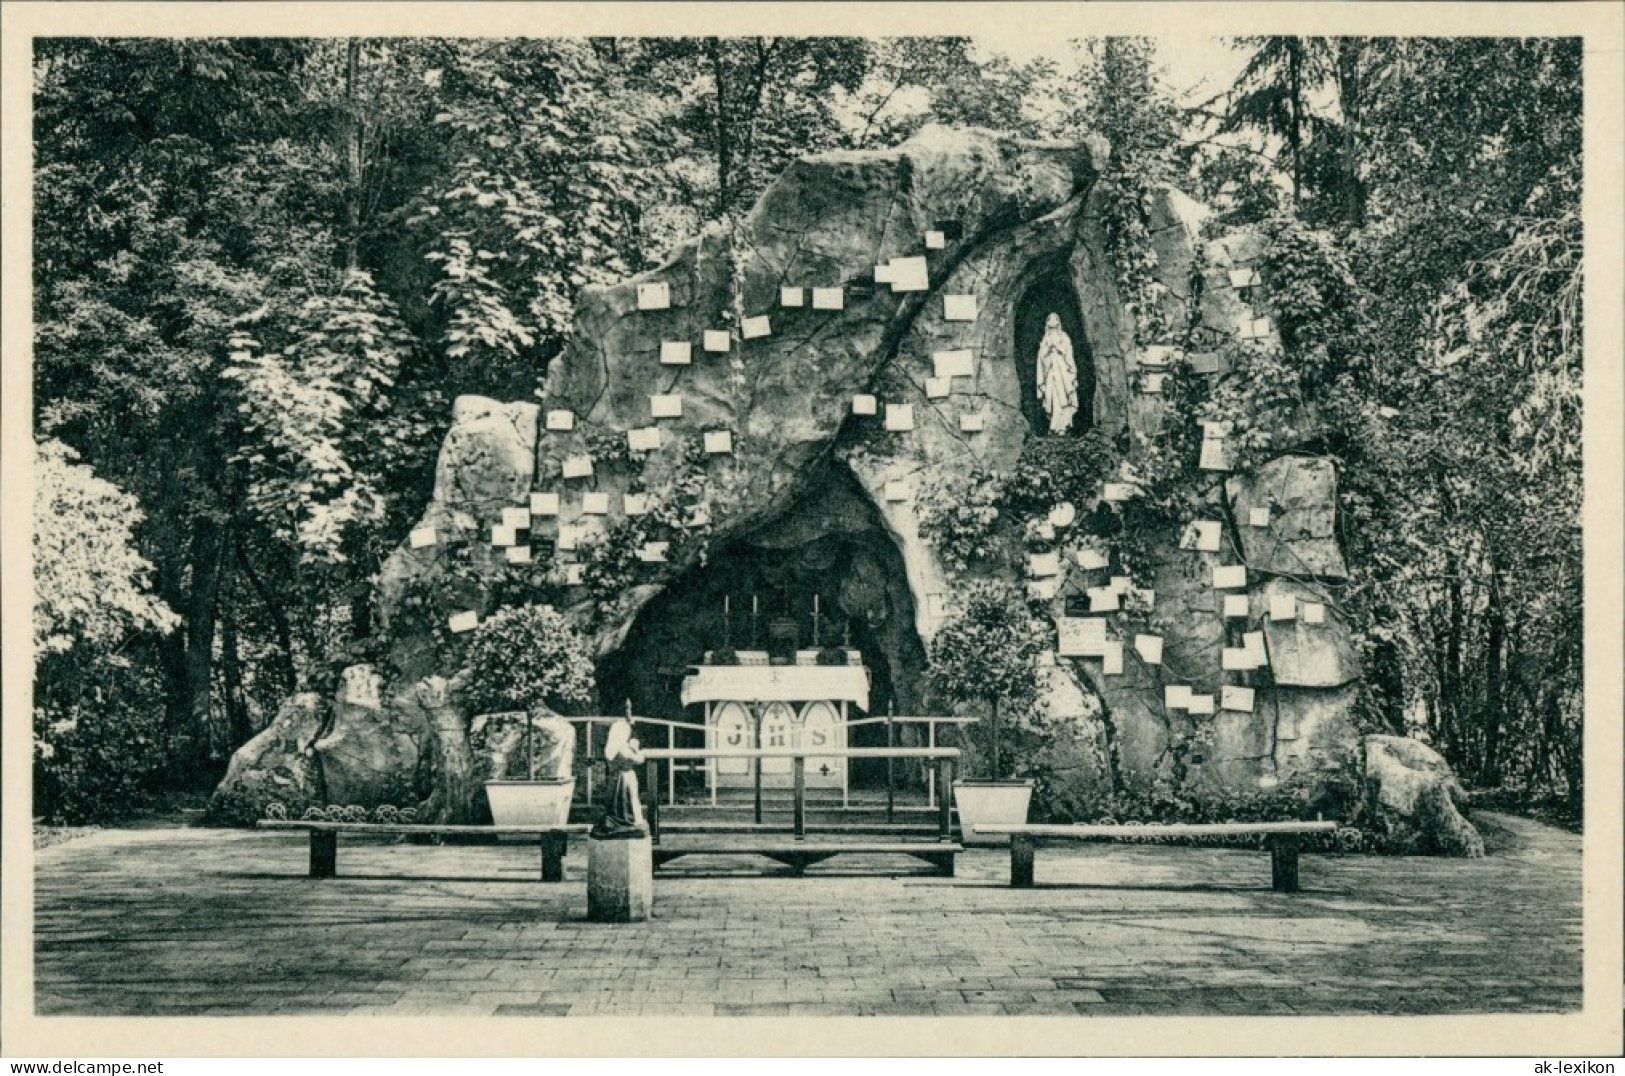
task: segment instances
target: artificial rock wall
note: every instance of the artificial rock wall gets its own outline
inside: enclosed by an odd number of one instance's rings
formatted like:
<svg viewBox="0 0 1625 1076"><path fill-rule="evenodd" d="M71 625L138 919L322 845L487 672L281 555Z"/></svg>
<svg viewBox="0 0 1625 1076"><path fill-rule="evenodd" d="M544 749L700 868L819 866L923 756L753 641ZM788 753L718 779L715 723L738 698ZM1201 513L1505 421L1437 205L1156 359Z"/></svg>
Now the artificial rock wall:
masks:
<svg viewBox="0 0 1625 1076"><path fill-rule="evenodd" d="M844 470L871 503L899 553L919 643L926 645L950 611L959 582L919 536L918 497L935 480L974 469L1009 471L1032 430L1013 350L1022 297L1038 284L1069 288L1086 338L1074 343L1093 378L1090 423L1114 437L1131 463L1171 422L1165 395L1147 391L1092 183L1103 146L1022 143L980 130L928 129L895 150L821 154L792 164L733 232L715 226L680 248L660 268L612 287L587 288L577 305L574 333L536 402L459 401L441 452L434 494L411 538L388 559L379 583L385 645L375 710L330 707L322 722L308 699L289 704L287 720L320 728L304 743L281 720L241 751L222 791L255 796L279 772L283 795L320 801L319 765L334 737L334 711L360 712L379 745L378 767L396 767L403 737L424 747L417 790L447 819L478 810L468 796L434 791L434 760L457 748L457 731L430 728L422 690L452 698L466 629L518 595L548 586L607 655L617 651L648 601L726 542L806 525L793 506L817 502L808 483ZM1287 440L1280 456L1249 474L1214 473L1206 516L1221 528L1218 550L1185 548L1177 531L1157 536L1151 619L1131 630L1106 614L1122 668L1100 656L1056 655L1034 674L1046 678L1048 712L1063 731L1068 803L1162 786L1197 798L1240 794L1360 766L1361 743L1350 717L1361 670L1336 598L1346 570L1336 541L1337 476L1330 460L1298 454ZM1156 191L1151 222L1161 299L1171 325L1197 324L1201 369L1222 378L1240 336L1269 336L1231 271L1256 267L1263 242L1252 233L1202 238L1203 209L1175 190ZM1081 542L1063 528L1055 536L1056 568L1028 581L1045 611L1063 626L1088 589L1108 586L1112 569L1085 570ZM635 565L612 594L590 592L593 542L633 545ZM1225 671L1225 650L1251 649L1267 659L1263 670ZM1245 586L1214 589L1214 568L1245 566ZM1245 596L1247 616L1226 618L1224 595Z"/></svg>

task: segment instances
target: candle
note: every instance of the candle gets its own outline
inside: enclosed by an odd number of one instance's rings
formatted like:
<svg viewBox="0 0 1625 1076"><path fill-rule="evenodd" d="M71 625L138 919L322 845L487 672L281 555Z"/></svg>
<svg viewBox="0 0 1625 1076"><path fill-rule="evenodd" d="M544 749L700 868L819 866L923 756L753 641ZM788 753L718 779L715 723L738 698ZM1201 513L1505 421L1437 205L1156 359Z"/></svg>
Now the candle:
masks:
<svg viewBox="0 0 1625 1076"><path fill-rule="evenodd" d="M726 617L730 612L730 595L724 595L724 611Z"/></svg>
<svg viewBox="0 0 1625 1076"><path fill-rule="evenodd" d="M752 596L752 613L755 614L758 612L758 596L754 594Z"/></svg>
<svg viewBox="0 0 1625 1076"><path fill-rule="evenodd" d="M813 613L818 614L820 610L819 599L819 595L815 593L813 603Z"/></svg>

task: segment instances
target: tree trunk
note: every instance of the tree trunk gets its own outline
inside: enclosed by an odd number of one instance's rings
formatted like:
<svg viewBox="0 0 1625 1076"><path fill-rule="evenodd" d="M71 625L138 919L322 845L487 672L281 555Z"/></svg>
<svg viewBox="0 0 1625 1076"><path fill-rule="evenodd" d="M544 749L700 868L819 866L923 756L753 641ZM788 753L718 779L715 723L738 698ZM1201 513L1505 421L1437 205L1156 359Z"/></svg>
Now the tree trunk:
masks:
<svg viewBox="0 0 1625 1076"><path fill-rule="evenodd" d="M354 271L358 264L358 247L360 227L363 171L362 166L361 125L356 97L360 58L360 41L352 38L347 45L345 83L345 107L341 122L344 159L346 163L347 183L344 205L346 227L345 246L345 267L347 271Z"/></svg>
<svg viewBox="0 0 1625 1076"><path fill-rule="evenodd" d="M1000 780L1003 774L1000 751L1000 736L998 699L991 699L990 723L990 735L992 751L992 780Z"/></svg>
<svg viewBox="0 0 1625 1076"><path fill-rule="evenodd" d="M1361 117L1359 57L1360 43L1357 39L1342 38L1337 41L1337 79L1340 111L1343 117L1341 163L1343 178L1344 217L1351 228L1360 228L1365 222L1366 198L1363 180L1360 175L1359 140Z"/></svg>
<svg viewBox="0 0 1625 1076"><path fill-rule="evenodd" d="M1505 654L1507 623L1500 571L1491 559L1487 611L1485 698L1481 726L1483 733L1483 746L1478 769L1478 779L1481 786L1500 785L1499 755L1505 719L1504 688Z"/></svg>
<svg viewBox="0 0 1625 1076"><path fill-rule="evenodd" d="M282 604L275 600L253 567L240 535L233 541L237 563L248 580L272 624L278 643L278 665L283 681L283 693L289 695L296 693L299 689L299 678L297 674L296 654L290 625Z"/></svg>
<svg viewBox="0 0 1625 1076"><path fill-rule="evenodd" d="M718 38L706 38L706 52L712 71L716 100L714 135L717 157L718 190L717 195L717 212L719 217L726 215L730 207L732 175L732 149L727 109L728 81L721 54L722 47Z"/></svg>
<svg viewBox="0 0 1625 1076"><path fill-rule="evenodd" d="M1449 559L1448 602L1448 624L1445 641L1445 651L1441 673L1441 710L1445 727L1444 746L1452 762L1460 763L1462 745L1461 713L1463 636L1465 629L1465 610L1459 574L1462 565L1453 557Z"/></svg>
<svg viewBox="0 0 1625 1076"><path fill-rule="evenodd" d="M1299 203L1301 198L1302 161L1301 122L1302 110L1302 42L1296 38L1288 38L1287 43L1287 54L1290 98L1289 143L1292 160L1292 187L1294 203Z"/></svg>
<svg viewBox="0 0 1625 1076"><path fill-rule="evenodd" d="M221 620L222 646L221 659L224 702L227 716L227 756L251 739L255 731L252 726L243 685L235 608L228 593L221 603L225 610ZM234 579L231 585L235 589Z"/></svg>
<svg viewBox="0 0 1625 1076"><path fill-rule="evenodd" d="M172 762L183 785L208 779L205 767L211 722L214 657L213 651L218 617L218 596L222 576L225 549L221 525L200 516L194 523L190 596L186 607L185 648L181 667L183 690L179 715L182 725L171 729L176 749Z"/></svg>

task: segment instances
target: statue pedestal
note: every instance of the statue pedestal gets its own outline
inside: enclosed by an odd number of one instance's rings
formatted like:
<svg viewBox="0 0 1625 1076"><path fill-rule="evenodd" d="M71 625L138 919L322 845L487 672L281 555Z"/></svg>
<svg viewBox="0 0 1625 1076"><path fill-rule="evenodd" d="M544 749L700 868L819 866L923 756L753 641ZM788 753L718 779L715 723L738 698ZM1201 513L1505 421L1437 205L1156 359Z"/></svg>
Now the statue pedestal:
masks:
<svg viewBox="0 0 1625 1076"><path fill-rule="evenodd" d="M652 869L652 841L647 836L633 839L600 840L588 838L588 919L597 922L638 922L646 920L651 913L653 892Z"/></svg>

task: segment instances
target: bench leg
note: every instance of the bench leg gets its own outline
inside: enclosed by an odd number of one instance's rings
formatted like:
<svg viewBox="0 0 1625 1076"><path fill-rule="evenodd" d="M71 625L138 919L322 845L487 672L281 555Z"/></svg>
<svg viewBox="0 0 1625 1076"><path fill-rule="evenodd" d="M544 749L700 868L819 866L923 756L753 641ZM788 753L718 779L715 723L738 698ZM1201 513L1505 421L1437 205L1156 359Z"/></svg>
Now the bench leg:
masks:
<svg viewBox="0 0 1625 1076"><path fill-rule="evenodd" d="M312 831L310 833L310 856L309 877L314 878L336 878L337 831Z"/></svg>
<svg viewBox="0 0 1625 1076"><path fill-rule="evenodd" d="M1299 842L1294 838L1277 838L1270 841L1272 885L1273 890L1280 892L1299 892Z"/></svg>
<svg viewBox="0 0 1625 1076"><path fill-rule="evenodd" d="M1011 859L1011 886L1019 888L1031 888L1034 884L1034 857L1035 853L1034 842L1031 837L1019 834L1012 834L1010 839Z"/></svg>
<svg viewBox="0 0 1625 1076"><path fill-rule="evenodd" d="M564 881L563 860L567 850L567 833L548 833L541 836L541 881L545 883L558 883Z"/></svg>

